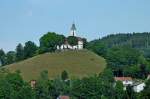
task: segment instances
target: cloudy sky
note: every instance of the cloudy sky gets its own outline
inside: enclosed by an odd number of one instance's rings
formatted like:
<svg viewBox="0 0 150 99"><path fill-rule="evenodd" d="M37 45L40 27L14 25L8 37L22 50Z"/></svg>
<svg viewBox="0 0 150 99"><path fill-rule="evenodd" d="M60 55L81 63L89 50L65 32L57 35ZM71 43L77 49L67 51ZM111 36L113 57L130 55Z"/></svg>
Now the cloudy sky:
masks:
<svg viewBox="0 0 150 99"><path fill-rule="evenodd" d="M14 50L16 45L19 43L23 43L30 40L38 44L39 38L44 34L49 31L56 32L60 34L68 35L70 27L74 20L76 24L78 31L77 35L80 36L85 37L89 40L92 40L96 38L99 38L112 33L125 32L146 32L144 31L150 32L150 0L0 0L0 48L2 48L6 51L10 50Z"/></svg>

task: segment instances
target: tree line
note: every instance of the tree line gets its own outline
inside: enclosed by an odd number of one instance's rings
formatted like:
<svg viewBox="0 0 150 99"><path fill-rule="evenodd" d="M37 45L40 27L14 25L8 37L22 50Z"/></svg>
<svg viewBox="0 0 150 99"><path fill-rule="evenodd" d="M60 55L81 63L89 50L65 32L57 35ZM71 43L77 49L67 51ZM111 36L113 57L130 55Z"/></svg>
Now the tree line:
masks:
<svg viewBox="0 0 150 99"><path fill-rule="evenodd" d="M124 33L112 34L104 37L100 39L93 40L90 42L89 43L89 44L92 48L92 44L93 46L96 45L100 47L98 48L102 47L100 48L104 48L104 50L101 49L99 53L100 54L104 53L107 48L111 48L115 46L129 46L136 49L140 50L146 58L150 58L150 52L149 54L150 48L150 32L137 33L133 32L134 33Z"/></svg>
<svg viewBox="0 0 150 99"><path fill-rule="evenodd" d="M3 99L56 99L58 96L63 95L68 96L72 99L149 99L150 97L150 91L149 93L150 87L150 80L146 80L146 86L143 91L139 93L135 93L132 88L131 86L127 86L126 90L123 90L124 86L123 86L122 82L117 81L117 82L114 81L114 77L112 72L110 69L106 69L101 73L98 75L94 75L82 78L70 78L68 73L66 72L68 71L63 71L60 77L54 78L56 79L50 80L48 77L48 71L46 70L41 72L40 76L36 81L35 85L31 87L30 82L24 81L22 77L21 76L19 71L14 72L16 73L11 73L7 70L6 69L2 69L1 71L0 69L0 98ZM116 83L115 85L114 87L114 83Z"/></svg>
<svg viewBox="0 0 150 99"><path fill-rule="evenodd" d="M24 46L20 43L16 46L16 50L14 51L10 51L6 53L5 53L3 49L0 49L0 61L2 65L2 66L14 63L15 62L22 61L22 60L30 58L39 54L42 54L48 52L55 52L57 48L57 46L60 46L65 43L66 39L68 43L73 46L73 45L77 45L78 43L78 37L71 36L67 37L63 36L65 35L60 35L54 32L48 32L39 39L40 45L41 46L37 46L34 42L30 41L27 41L24 45ZM83 38L84 44L86 44L86 40L87 39Z"/></svg>

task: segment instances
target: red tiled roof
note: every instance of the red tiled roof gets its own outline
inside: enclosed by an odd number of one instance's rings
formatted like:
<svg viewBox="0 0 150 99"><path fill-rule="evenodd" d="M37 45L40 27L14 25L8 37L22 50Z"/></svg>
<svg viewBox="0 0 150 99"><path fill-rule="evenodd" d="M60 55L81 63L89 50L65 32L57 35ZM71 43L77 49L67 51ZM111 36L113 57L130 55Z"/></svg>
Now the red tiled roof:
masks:
<svg viewBox="0 0 150 99"><path fill-rule="evenodd" d="M68 96L59 96L59 99L70 99L70 97Z"/></svg>
<svg viewBox="0 0 150 99"><path fill-rule="evenodd" d="M125 80L131 81L133 79L130 77L115 77L115 80L118 81L127 81Z"/></svg>

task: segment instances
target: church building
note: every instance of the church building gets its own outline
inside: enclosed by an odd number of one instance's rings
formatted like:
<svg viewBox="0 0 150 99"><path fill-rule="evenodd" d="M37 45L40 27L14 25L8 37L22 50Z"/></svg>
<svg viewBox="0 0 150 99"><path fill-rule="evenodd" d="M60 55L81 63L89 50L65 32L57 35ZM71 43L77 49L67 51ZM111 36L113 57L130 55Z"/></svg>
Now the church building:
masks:
<svg viewBox="0 0 150 99"><path fill-rule="evenodd" d="M67 38L65 39L64 44L60 45L62 46L57 46L57 50L63 50L67 49L76 50L82 50L83 48L84 43L82 38L81 37L77 37L76 32L77 29L76 28L75 24L73 23L71 27L70 34L69 36L73 36L77 38L78 40L78 44L73 46L72 46L68 43Z"/></svg>

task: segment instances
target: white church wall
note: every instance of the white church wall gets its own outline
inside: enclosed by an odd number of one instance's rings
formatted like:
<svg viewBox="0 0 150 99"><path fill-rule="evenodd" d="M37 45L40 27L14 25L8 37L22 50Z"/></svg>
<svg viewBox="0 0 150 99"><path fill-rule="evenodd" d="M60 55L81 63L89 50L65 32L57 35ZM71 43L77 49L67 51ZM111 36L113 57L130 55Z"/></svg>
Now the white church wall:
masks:
<svg viewBox="0 0 150 99"><path fill-rule="evenodd" d="M81 50L83 49L83 45L78 45L78 49Z"/></svg>
<svg viewBox="0 0 150 99"><path fill-rule="evenodd" d="M72 47L74 48L72 49L78 49L78 46L76 45Z"/></svg>
<svg viewBox="0 0 150 99"><path fill-rule="evenodd" d="M76 36L76 31L75 30L71 30L70 35L71 36Z"/></svg>
<svg viewBox="0 0 150 99"><path fill-rule="evenodd" d="M57 46L57 49L60 50L68 49L75 50L75 49L82 50L83 48L83 42L81 38L80 37L78 38L77 36L78 40L78 44L74 46L69 45L68 43L66 44L67 43L60 45L62 46ZM75 36L76 38L76 29L75 24L72 24L71 31L70 32L70 36Z"/></svg>
<svg viewBox="0 0 150 99"><path fill-rule="evenodd" d="M61 47L57 45L57 50L61 49L59 48Z"/></svg>
<svg viewBox="0 0 150 99"><path fill-rule="evenodd" d="M79 50L83 49L83 41L78 41L78 48Z"/></svg>

